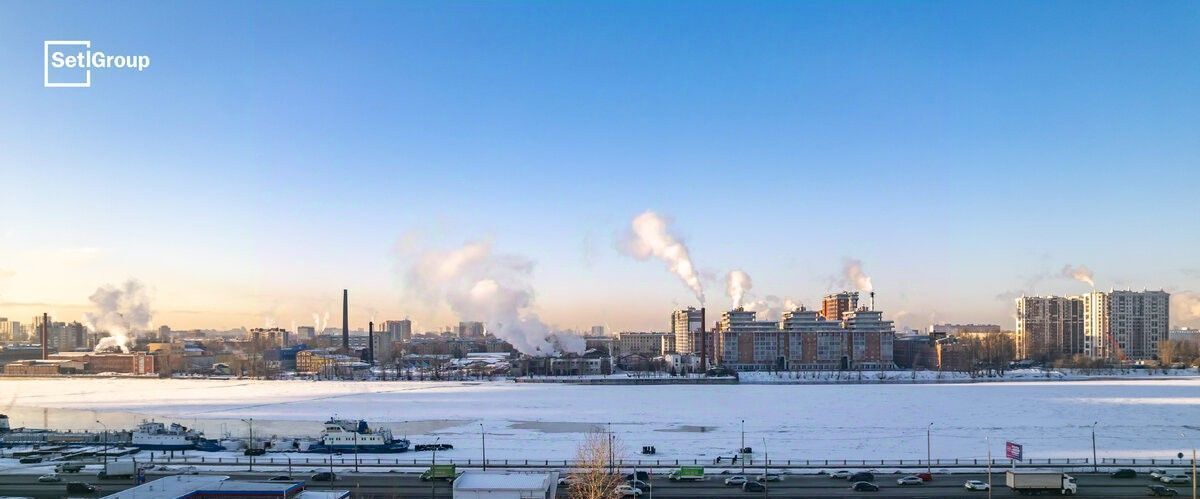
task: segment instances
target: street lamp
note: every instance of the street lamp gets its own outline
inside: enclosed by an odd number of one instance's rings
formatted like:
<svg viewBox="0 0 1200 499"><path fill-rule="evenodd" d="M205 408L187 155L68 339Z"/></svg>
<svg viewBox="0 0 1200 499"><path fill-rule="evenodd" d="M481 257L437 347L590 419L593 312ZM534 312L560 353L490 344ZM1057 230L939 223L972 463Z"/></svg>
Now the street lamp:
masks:
<svg viewBox="0 0 1200 499"><path fill-rule="evenodd" d="M429 472L431 476L431 484L430 495L431 499L436 497L436 484L439 479L435 470L436 468L436 454L440 440L440 435L434 441L431 465Z"/></svg>
<svg viewBox="0 0 1200 499"><path fill-rule="evenodd" d="M1093 471L1094 473L1098 472L1097 454L1096 445L1096 440L1095 431L1098 421L1091 425L1092 434L1091 435L1092 439L1093 457Z"/></svg>
<svg viewBox="0 0 1200 499"><path fill-rule="evenodd" d="M479 423L481 430L482 457L482 467L483 471L487 471L486 450L486 435L483 423Z"/></svg>
<svg viewBox="0 0 1200 499"><path fill-rule="evenodd" d="M103 461L106 465L107 461L108 447L108 429L107 425L98 420L94 421L101 425L104 429L103 438L104 450Z"/></svg>
<svg viewBox="0 0 1200 499"><path fill-rule="evenodd" d="M742 463L742 475L745 476L745 461L746 457L744 452L745 448L745 439L744 422L744 418L741 421L741 444L738 450L738 455L740 456Z"/></svg>
<svg viewBox="0 0 1200 499"><path fill-rule="evenodd" d="M927 428L927 473L931 475L932 474L931 469L931 432L933 423L931 421Z"/></svg>
<svg viewBox="0 0 1200 499"><path fill-rule="evenodd" d="M254 448L253 419L254 418L242 419L241 420L249 425L249 432L248 449L247 453L249 457L249 471L253 472L254 456L255 451Z"/></svg>

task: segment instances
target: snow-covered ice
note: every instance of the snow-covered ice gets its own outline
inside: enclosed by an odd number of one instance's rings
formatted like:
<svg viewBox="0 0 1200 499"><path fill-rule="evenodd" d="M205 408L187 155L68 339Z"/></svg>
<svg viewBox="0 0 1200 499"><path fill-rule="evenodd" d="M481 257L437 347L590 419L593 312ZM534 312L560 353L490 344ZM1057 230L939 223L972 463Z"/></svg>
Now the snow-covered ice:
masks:
<svg viewBox="0 0 1200 499"><path fill-rule="evenodd" d="M254 417L256 435L315 436L327 417L360 418L390 427L418 444L438 438L456 447L444 455L454 459L479 458L481 422L486 431L488 458L568 459L589 428L612 428L630 453L644 445L655 445L660 459L706 459L731 455L740 443L740 421L744 419L747 445L768 451L772 459L917 459L926 456L926 429L932 421L934 458L985 458L985 436L991 437L993 455L1002 456L1005 439L1024 444L1027 458L1091 457L1091 424L1095 422L1100 457L1171 457L1200 443L1200 379L997 382L975 384L711 385L592 386L498 382L320 382L309 381L76 379L13 379L0 381L0 402L16 426L99 429L96 418L113 427L131 427L138 419L151 417L195 426L218 438L223 431L244 436L248 427L239 420Z"/></svg>

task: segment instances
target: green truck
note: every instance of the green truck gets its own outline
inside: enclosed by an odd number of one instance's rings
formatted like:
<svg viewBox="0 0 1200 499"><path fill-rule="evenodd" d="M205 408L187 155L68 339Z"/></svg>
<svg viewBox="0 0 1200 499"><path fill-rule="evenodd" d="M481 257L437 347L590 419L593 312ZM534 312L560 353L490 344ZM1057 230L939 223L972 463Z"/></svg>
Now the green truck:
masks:
<svg viewBox="0 0 1200 499"><path fill-rule="evenodd" d="M672 471L668 474L668 478L673 481L688 480L697 481L705 479L704 468L701 466L683 466L678 469Z"/></svg>
<svg viewBox="0 0 1200 499"><path fill-rule="evenodd" d="M456 466L454 465L433 465L419 476L422 481L437 480L453 481L457 477Z"/></svg>

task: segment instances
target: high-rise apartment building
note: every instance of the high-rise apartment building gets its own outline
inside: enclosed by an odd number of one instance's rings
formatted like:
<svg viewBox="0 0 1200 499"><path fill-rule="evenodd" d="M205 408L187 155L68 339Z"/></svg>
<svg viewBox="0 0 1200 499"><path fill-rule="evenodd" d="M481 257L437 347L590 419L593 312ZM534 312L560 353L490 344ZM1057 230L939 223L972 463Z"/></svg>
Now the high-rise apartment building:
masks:
<svg viewBox="0 0 1200 499"><path fill-rule="evenodd" d="M6 318L0 318L0 342L7 343L19 343L27 341L27 337L24 325L16 321L11 321Z"/></svg>
<svg viewBox="0 0 1200 499"><path fill-rule="evenodd" d="M844 313L858 309L859 292L843 292L827 295L823 298L821 315L828 320L841 320Z"/></svg>
<svg viewBox="0 0 1200 499"><path fill-rule="evenodd" d="M721 338L723 365L739 371L772 369L781 370L822 369L893 369L894 326L892 322L884 320L881 312L862 308L844 312L840 320L825 319L824 312L811 311L802 307L785 313L779 322L757 320L755 312L738 309L724 313L718 327Z"/></svg>
<svg viewBox="0 0 1200 499"><path fill-rule="evenodd" d="M460 338L482 338L485 333L485 328L483 322L467 321L461 321L456 328L456 335Z"/></svg>
<svg viewBox="0 0 1200 499"><path fill-rule="evenodd" d="M1095 291L1082 297L1085 317L1084 330L1085 351L1089 357L1114 360L1142 360L1157 356L1159 342L1169 338L1169 294L1163 291L1142 291L1116 290L1107 292Z"/></svg>
<svg viewBox="0 0 1200 499"><path fill-rule="evenodd" d="M382 332L389 342L404 342L412 340L412 322L408 319L402 320L388 320L383 324Z"/></svg>
<svg viewBox="0 0 1200 499"><path fill-rule="evenodd" d="M1023 296L1017 299L1016 340L1017 357L1028 359L1047 360L1084 353L1084 310L1082 298L1074 297L1062 297L1058 296L1036 297Z"/></svg>

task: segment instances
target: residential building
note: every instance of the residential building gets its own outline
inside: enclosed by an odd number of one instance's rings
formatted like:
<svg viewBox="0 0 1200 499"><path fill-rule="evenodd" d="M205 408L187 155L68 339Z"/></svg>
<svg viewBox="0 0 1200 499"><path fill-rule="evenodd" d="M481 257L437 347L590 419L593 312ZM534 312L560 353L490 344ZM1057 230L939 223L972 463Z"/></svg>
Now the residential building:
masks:
<svg viewBox="0 0 1200 499"><path fill-rule="evenodd" d="M950 336L982 335L1002 332L1001 326L990 324L933 324L928 327L928 334L936 340Z"/></svg>
<svg viewBox="0 0 1200 499"><path fill-rule="evenodd" d="M840 321L825 319L824 311L812 311L802 307L785 313L779 322L757 320L755 312L738 309L725 313L717 327L720 339L722 365L734 370L869 369L888 369L893 367L894 329L892 322L884 320L881 312L860 308L842 313Z"/></svg>
<svg viewBox="0 0 1200 499"><path fill-rule="evenodd" d="M1016 300L1017 307L1016 328L1015 333L1017 356L1023 359L1048 360L1085 353L1084 328L1084 304L1082 299L1075 297L1062 297L1058 296L1036 297L1022 296Z"/></svg>
<svg viewBox="0 0 1200 499"><path fill-rule="evenodd" d="M841 320L843 314L858 308L859 293L843 291L839 293L827 295L823 298L821 314L826 320Z"/></svg>
<svg viewBox="0 0 1200 499"><path fill-rule="evenodd" d="M297 326L296 331L297 341L301 342L313 340L315 339L317 333L315 327L311 326Z"/></svg>
<svg viewBox="0 0 1200 499"><path fill-rule="evenodd" d="M668 348L667 339L674 339L673 333L659 332L621 332L617 335L613 345L615 357L639 356L648 360L673 350L673 348Z"/></svg>
<svg viewBox="0 0 1200 499"><path fill-rule="evenodd" d="M1085 338L1084 351L1090 358L1117 360L1147 360L1157 356L1159 342L1169 338L1169 294L1163 291L1145 291L1114 290L1107 292L1095 291L1082 297L1085 317L1084 332Z"/></svg>
<svg viewBox="0 0 1200 499"><path fill-rule="evenodd" d="M412 322L408 318L401 320L388 320L383 324L382 332L388 343L401 342L406 342L412 340Z"/></svg>
<svg viewBox="0 0 1200 499"><path fill-rule="evenodd" d="M1187 342L1200 343L1200 329L1185 327L1177 327L1170 330L1168 339L1174 341L1183 341Z"/></svg>
<svg viewBox="0 0 1200 499"><path fill-rule="evenodd" d="M6 318L0 318L0 343L20 343L28 341L25 329L22 323L15 321L11 321Z"/></svg>
<svg viewBox="0 0 1200 499"><path fill-rule="evenodd" d="M461 321L456 328L456 335L460 338L482 338L485 334L485 327L482 322L468 321Z"/></svg>

